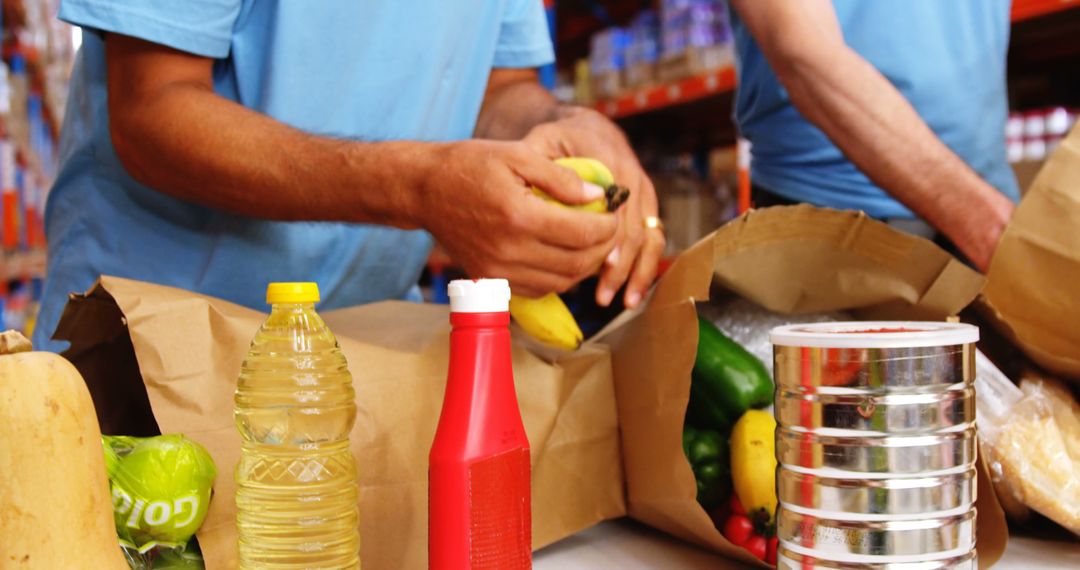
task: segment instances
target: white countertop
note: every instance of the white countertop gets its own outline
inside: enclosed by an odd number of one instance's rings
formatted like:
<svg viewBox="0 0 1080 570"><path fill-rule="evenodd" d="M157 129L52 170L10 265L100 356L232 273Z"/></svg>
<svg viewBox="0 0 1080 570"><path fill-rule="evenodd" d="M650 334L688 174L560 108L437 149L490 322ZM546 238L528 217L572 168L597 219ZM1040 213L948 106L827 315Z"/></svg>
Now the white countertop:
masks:
<svg viewBox="0 0 1080 570"><path fill-rule="evenodd" d="M676 570L720 570L749 568L741 563L728 560L697 547L670 537L633 521L625 519L616 521L607 521L538 551L534 556L534 570L586 570L601 569L640 570L653 569ZM1080 540L1069 540L1059 536L1056 540L1044 540L1012 534L1004 556L994 570L1053 570L1080 569Z"/></svg>

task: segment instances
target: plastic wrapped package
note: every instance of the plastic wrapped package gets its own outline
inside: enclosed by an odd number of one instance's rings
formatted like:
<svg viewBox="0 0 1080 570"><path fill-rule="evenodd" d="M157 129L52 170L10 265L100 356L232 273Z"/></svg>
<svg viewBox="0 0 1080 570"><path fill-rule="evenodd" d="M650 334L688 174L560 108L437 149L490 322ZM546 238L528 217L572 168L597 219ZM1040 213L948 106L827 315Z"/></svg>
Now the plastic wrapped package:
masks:
<svg viewBox="0 0 1080 570"><path fill-rule="evenodd" d="M773 347L769 338L769 333L774 327L791 324L843 321L851 320L850 315L840 312L816 314L782 315L770 311L742 298L737 297L713 303L703 303L698 305L698 312L704 318L712 322L730 338L741 345L749 352L762 361L771 375L773 371Z"/></svg>
<svg viewBox="0 0 1080 570"><path fill-rule="evenodd" d="M999 430L1008 423L1010 414L1016 405L1023 397L1023 392L1015 385L979 350L976 355L976 398L978 433L984 454L988 457L993 453L988 451L990 442L996 441ZM1000 466L994 469L991 462L987 460L987 465L991 467L990 473L995 492L1003 509L1011 520L1018 522L1026 521L1030 517L1031 511L1017 496L1002 477Z"/></svg>
<svg viewBox="0 0 1080 570"><path fill-rule="evenodd" d="M1080 407L1070 391L1057 381L1035 375L1025 378L1020 388L1015 387L980 353L977 361L978 377L976 384L980 440L997 494L1008 514L1015 519L1024 520L1029 508L1056 522L1075 534L1080 535Z"/></svg>
<svg viewBox="0 0 1080 570"><path fill-rule="evenodd" d="M203 522L208 510L216 468L210 454L200 445L178 433L146 438L123 436L103 436L102 440L113 503L114 518L121 545L131 567L135 569L202 568L203 564L197 549L189 548L189 542Z"/></svg>

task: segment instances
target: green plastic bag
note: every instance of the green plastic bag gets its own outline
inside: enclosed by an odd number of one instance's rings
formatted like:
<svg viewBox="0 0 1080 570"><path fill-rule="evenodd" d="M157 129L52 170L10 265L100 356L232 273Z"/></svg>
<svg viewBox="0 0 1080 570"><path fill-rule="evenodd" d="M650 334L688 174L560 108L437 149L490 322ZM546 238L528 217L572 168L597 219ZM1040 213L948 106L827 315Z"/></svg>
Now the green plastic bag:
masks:
<svg viewBox="0 0 1080 570"><path fill-rule="evenodd" d="M216 471L212 458L202 446L179 433L146 438L123 436L102 436L105 460L109 478L117 531L130 563L136 568L160 568L168 561L191 563L198 553L185 554L187 544L206 518Z"/></svg>

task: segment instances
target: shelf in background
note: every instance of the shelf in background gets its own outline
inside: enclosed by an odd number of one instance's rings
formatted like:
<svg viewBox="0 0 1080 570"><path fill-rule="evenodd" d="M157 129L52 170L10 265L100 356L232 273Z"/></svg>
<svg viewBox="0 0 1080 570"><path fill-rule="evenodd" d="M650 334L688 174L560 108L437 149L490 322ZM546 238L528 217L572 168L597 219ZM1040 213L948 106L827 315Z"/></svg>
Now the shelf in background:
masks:
<svg viewBox="0 0 1080 570"><path fill-rule="evenodd" d="M1 265L0 266L0 279L5 281L29 278L43 278L45 274L46 262L46 253L43 249L24 252L4 253L0 254Z"/></svg>
<svg viewBox="0 0 1080 570"><path fill-rule="evenodd" d="M601 113L616 119L644 113L693 101L709 96L733 91L736 83L734 67L727 67L700 74L667 84L643 88L612 99L598 101L594 106Z"/></svg>
<svg viewBox="0 0 1080 570"><path fill-rule="evenodd" d="M617 97L598 101L594 105L595 109L614 119L619 119L648 113L673 107L715 95L734 91L736 84L734 68L728 67L685 78L674 82L637 89ZM1080 7L1080 0L1014 0L1011 16L1013 22L1024 21Z"/></svg>
<svg viewBox="0 0 1080 570"><path fill-rule="evenodd" d="M1080 0L1014 0L1012 6L1011 17L1013 22L1026 20L1058 12L1072 8L1080 7Z"/></svg>

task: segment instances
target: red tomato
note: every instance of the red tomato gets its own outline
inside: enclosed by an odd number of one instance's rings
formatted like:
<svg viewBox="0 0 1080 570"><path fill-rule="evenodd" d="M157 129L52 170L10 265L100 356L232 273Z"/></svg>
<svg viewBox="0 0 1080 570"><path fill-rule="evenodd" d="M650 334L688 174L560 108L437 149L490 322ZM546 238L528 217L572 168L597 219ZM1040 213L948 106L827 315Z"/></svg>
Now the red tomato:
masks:
<svg viewBox="0 0 1080 570"><path fill-rule="evenodd" d="M749 518L744 515L737 515L730 516L724 526L723 535L732 543L737 546L743 546L753 533L753 526Z"/></svg>
<svg viewBox="0 0 1080 570"><path fill-rule="evenodd" d="M767 547L765 538L759 535L754 535L747 540L742 546L757 558L764 561L766 559Z"/></svg>
<svg viewBox="0 0 1080 570"><path fill-rule="evenodd" d="M765 561L770 564L775 565L777 562L778 538L774 536L768 540L766 552Z"/></svg>
<svg viewBox="0 0 1080 570"><path fill-rule="evenodd" d="M739 515L746 515L746 511L744 507L739 500L737 496L733 493L730 500L729 508L732 514Z"/></svg>

